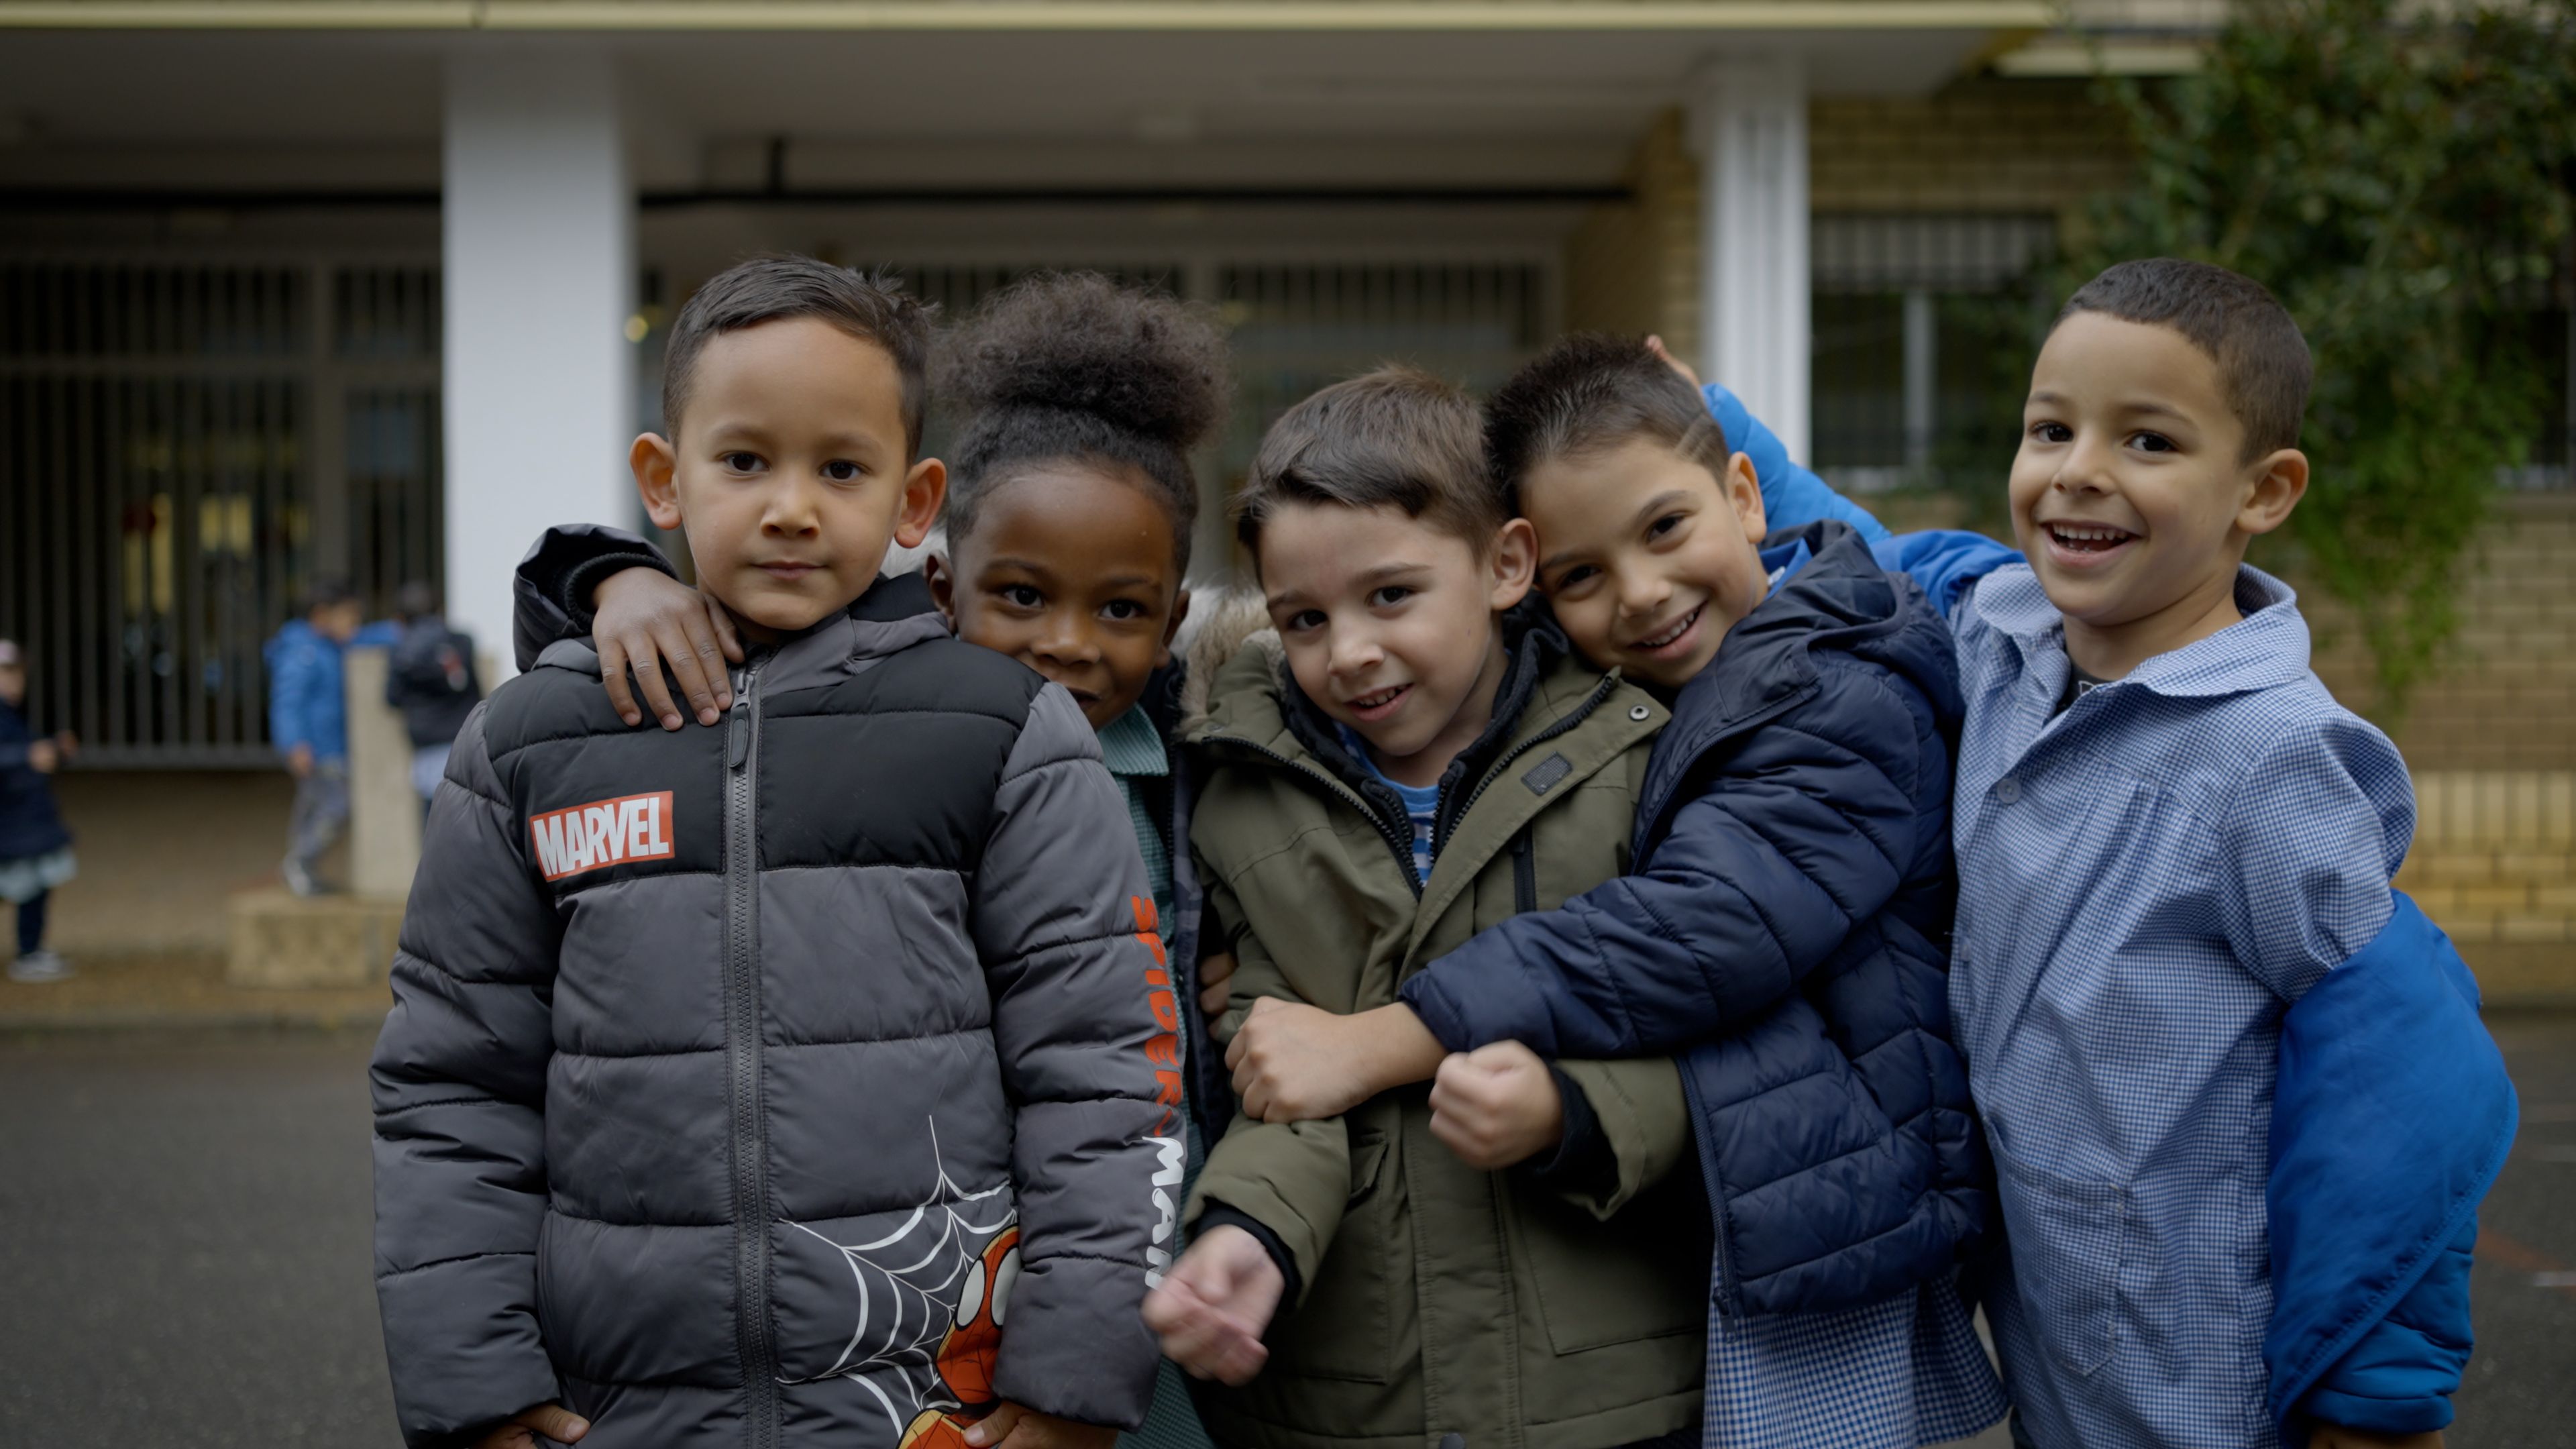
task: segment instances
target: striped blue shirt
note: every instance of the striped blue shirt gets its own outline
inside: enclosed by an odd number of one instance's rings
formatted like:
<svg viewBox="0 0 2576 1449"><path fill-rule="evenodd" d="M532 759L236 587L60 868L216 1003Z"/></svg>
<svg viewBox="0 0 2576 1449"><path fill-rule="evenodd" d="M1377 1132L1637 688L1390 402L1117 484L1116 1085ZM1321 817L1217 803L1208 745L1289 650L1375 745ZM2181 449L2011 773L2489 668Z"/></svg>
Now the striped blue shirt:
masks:
<svg viewBox="0 0 2576 1449"><path fill-rule="evenodd" d="M2289 587L2249 566L2239 569L2240 622L2058 707L2070 675L2062 619L2025 563L1980 579L1953 612L1966 705L1952 820L1961 887L1950 986L1957 1033L1998 1168L2010 1261L1986 1297L2014 1406L2039 1446L2274 1446L2261 1347L2271 1310L2265 1197L2269 1125L2283 1009L2379 933L2391 913L2390 880L2412 839L2414 798L2401 757L2383 734L2339 706L2309 670L2309 636Z"/></svg>

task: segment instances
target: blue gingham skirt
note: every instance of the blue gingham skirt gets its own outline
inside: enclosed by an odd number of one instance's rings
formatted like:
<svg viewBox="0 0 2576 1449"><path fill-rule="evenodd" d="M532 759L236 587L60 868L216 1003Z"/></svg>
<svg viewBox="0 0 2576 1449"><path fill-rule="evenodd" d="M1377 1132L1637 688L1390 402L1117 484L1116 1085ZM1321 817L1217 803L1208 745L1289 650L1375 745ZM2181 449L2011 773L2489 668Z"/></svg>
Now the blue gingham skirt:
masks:
<svg viewBox="0 0 2576 1449"><path fill-rule="evenodd" d="M1953 1284L1941 1279L1884 1302L1847 1310L1738 1319L1710 1315L1704 1449L1911 1449L1970 1437L2004 1418L2007 1401L1990 1359Z"/></svg>

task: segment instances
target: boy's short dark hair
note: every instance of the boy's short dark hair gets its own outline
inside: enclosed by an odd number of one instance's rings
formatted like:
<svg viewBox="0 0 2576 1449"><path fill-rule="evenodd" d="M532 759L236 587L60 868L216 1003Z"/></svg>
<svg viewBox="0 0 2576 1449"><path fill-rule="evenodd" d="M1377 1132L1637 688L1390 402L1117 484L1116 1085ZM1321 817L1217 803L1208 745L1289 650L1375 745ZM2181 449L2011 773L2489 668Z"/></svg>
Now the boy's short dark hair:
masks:
<svg viewBox="0 0 2576 1449"><path fill-rule="evenodd" d="M2313 358L2293 318L2268 289L2253 279L2215 265L2173 258L2150 258L2114 264L2078 289L2067 301L2051 328L2082 312L2096 312L2128 322L2165 327L2180 333L2217 364L2221 393L2245 431L2242 460L2297 446L2305 404L2313 379Z"/></svg>
<svg viewBox="0 0 2576 1449"><path fill-rule="evenodd" d="M1486 447L1506 508L1516 514L1521 511L1520 489L1532 470L1554 459L1606 451L1638 438L1653 440L1723 479L1730 456L1728 441L1700 395L1641 339L1582 332L1558 341L1525 366L1499 389L1488 411Z"/></svg>
<svg viewBox="0 0 2576 1449"><path fill-rule="evenodd" d="M662 399L665 430L677 436L701 351L713 337L772 321L811 317L885 350L894 361L902 386L901 406L907 459L918 454L927 402L927 370L934 308L903 290L900 280L887 273L865 274L808 257L780 255L756 258L736 265L703 283L681 309L666 343Z"/></svg>
<svg viewBox="0 0 2576 1449"><path fill-rule="evenodd" d="M317 612L358 602L359 596L348 580L337 577L323 577L309 585L301 600L299 615L308 618Z"/></svg>
<svg viewBox="0 0 2576 1449"><path fill-rule="evenodd" d="M1263 526L1278 508L1291 504L1393 508L1466 541L1481 555L1510 516L1492 483L1484 452L1480 409L1465 392L1419 369L1389 365L1321 389L1287 411L1266 433L1233 507L1238 540L1255 552Z"/></svg>

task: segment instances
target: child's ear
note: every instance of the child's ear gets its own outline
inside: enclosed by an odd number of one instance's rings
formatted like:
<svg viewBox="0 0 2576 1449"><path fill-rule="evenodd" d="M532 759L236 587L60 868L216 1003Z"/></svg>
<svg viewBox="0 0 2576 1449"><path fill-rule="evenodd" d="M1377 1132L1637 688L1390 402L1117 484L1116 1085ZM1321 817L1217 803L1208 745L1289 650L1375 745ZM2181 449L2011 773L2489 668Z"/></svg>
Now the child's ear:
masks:
<svg viewBox="0 0 2576 1449"><path fill-rule="evenodd" d="M1750 542L1758 547L1767 535L1766 517L1757 470L1746 452L1734 452L1729 459L1724 480L1725 490Z"/></svg>
<svg viewBox="0 0 2576 1449"><path fill-rule="evenodd" d="M953 634L957 628L955 597L956 577L950 560L943 551L932 551L922 560L922 571L936 606Z"/></svg>
<svg viewBox="0 0 2576 1449"><path fill-rule="evenodd" d="M2250 536L2270 533L2285 523L2303 496L2309 482L2310 464L2304 453L2296 449L2281 449L2249 467L2253 482L2237 513L2236 527Z"/></svg>
<svg viewBox="0 0 2576 1449"><path fill-rule="evenodd" d="M1513 518L1497 531L1489 550L1492 570L1492 588L1489 595L1490 607L1497 612L1513 608L1527 595L1534 583L1537 542L1533 525L1525 518Z"/></svg>
<svg viewBox="0 0 2576 1449"><path fill-rule="evenodd" d="M1185 587L1177 591L1160 643L1154 665L1158 669L1166 666L1172 661L1172 646L1179 630L1186 619L1191 599L1189 590Z"/></svg>
<svg viewBox="0 0 2576 1449"><path fill-rule="evenodd" d="M676 452L672 443L663 436L648 432L638 436L630 449L630 466L646 513L657 529L668 531L682 527L683 518L675 486Z"/></svg>
<svg viewBox="0 0 2576 1449"><path fill-rule="evenodd" d="M944 463L937 458L923 458L915 462L906 476L894 538L904 548L918 547L928 536L937 522L944 499L947 479Z"/></svg>

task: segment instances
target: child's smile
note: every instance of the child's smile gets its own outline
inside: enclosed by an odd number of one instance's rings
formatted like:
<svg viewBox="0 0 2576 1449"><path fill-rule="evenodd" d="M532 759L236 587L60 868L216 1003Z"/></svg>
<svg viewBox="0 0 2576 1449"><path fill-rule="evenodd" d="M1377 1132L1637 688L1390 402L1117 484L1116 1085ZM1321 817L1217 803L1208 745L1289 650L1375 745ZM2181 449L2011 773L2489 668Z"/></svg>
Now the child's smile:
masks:
<svg viewBox="0 0 2576 1449"><path fill-rule="evenodd" d="M2102 678L2119 678L2146 656L2175 649L2237 621L2233 584L2248 536L2276 525L2298 493L2278 486L2283 458L2295 459L2302 486L2305 460L2290 450L2251 460L2243 456L2245 431L2222 393L2218 362L2174 329L2087 312L2068 317L2052 334L2035 365L2022 442L2009 483L2016 534L2044 588L2066 619L2069 649L2079 666Z"/></svg>
<svg viewBox="0 0 2576 1449"><path fill-rule="evenodd" d="M1768 583L1757 552L1764 519L1759 487L1743 454L1735 454L1722 481L1700 464L1649 438L1636 438L1612 448L1550 459L1533 468L1521 489L1523 506L1541 541L1540 583L1568 636L1587 657L1659 689L1678 689L1706 666L1733 625L1762 601Z"/></svg>

